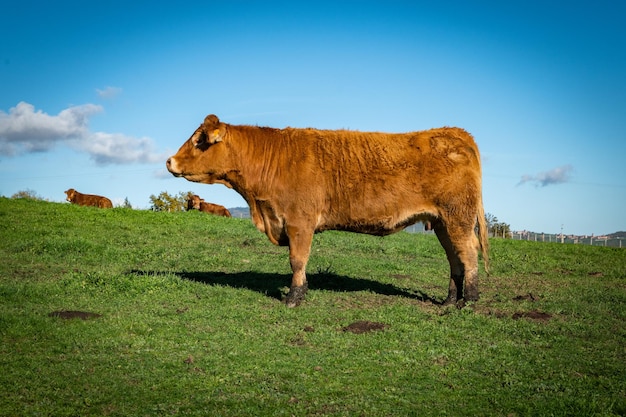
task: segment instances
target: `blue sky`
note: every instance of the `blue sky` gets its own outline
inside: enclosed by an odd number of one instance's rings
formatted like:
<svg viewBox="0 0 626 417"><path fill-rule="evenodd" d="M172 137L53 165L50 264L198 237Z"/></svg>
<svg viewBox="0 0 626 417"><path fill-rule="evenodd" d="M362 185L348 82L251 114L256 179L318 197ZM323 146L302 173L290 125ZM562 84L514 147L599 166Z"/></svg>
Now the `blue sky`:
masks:
<svg viewBox="0 0 626 417"><path fill-rule="evenodd" d="M232 1L178 2L33 2L29 0L0 5L0 193L6 197L26 188L51 201L63 201L66 188L107 196L119 204L127 197L136 208L148 208L150 195L192 190L209 201L230 207L246 205L241 196L221 185L200 185L167 174L164 164L209 113L217 114L226 123L282 127L342 128L396 132L420 130L447 125L463 127L474 135L482 154L485 209L516 230L576 234L604 234L626 229L626 31L622 20L626 7L614 1L575 2L335 1L271 2Z"/></svg>

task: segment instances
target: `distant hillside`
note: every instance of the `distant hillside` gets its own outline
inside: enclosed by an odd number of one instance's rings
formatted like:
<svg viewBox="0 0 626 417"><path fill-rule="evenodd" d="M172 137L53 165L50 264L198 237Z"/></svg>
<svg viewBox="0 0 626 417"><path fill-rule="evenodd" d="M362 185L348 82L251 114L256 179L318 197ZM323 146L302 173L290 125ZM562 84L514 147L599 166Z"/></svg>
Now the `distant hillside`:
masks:
<svg viewBox="0 0 626 417"><path fill-rule="evenodd" d="M621 238L626 238L626 231L619 231L608 235L607 236L612 239Z"/></svg>
<svg viewBox="0 0 626 417"><path fill-rule="evenodd" d="M232 208L228 208L232 216L232 217L239 218L250 218L250 211L248 207L236 207Z"/></svg>

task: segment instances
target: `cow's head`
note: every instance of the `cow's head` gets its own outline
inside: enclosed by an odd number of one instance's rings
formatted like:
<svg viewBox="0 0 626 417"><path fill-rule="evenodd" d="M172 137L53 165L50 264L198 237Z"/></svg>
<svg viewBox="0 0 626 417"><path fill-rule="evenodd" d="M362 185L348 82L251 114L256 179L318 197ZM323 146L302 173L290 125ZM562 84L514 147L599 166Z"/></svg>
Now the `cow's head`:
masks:
<svg viewBox="0 0 626 417"><path fill-rule="evenodd" d="M208 115L200 126L181 147L176 154L168 159L166 163L167 168L175 177L182 177L191 181L211 184L216 183L225 183L224 176L233 168L229 166L228 147L225 142L227 135L227 125L220 122L216 115Z"/></svg>
<svg viewBox="0 0 626 417"><path fill-rule="evenodd" d="M199 210L201 201L204 201L197 195L189 195L187 202L187 209L188 211L194 209Z"/></svg>
<svg viewBox="0 0 626 417"><path fill-rule="evenodd" d="M73 199L75 194L75 190L71 188L65 191L66 196L66 200L70 202L72 202Z"/></svg>

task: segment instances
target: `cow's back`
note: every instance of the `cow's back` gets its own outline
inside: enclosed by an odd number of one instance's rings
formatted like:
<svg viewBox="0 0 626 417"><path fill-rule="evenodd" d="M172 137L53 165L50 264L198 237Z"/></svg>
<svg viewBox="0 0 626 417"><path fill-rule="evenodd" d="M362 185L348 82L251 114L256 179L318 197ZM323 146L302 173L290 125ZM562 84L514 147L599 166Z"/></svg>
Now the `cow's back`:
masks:
<svg viewBox="0 0 626 417"><path fill-rule="evenodd" d="M216 204L204 202L200 202L199 209L200 211L215 215L227 217L231 217L231 212L223 206Z"/></svg>
<svg viewBox="0 0 626 417"><path fill-rule="evenodd" d="M106 197L99 197L99 199L97 201L97 206L101 208L113 208L113 205L111 200Z"/></svg>

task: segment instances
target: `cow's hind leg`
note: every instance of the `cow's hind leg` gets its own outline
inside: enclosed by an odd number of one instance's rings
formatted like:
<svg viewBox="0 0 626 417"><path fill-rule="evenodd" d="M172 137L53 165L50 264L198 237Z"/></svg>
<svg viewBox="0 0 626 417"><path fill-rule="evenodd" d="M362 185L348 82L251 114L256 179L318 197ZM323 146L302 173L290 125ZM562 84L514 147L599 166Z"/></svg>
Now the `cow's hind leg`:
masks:
<svg viewBox="0 0 626 417"><path fill-rule="evenodd" d="M463 277L464 275L463 266L450 239L449 235L444 225L440 219L432 223L433 228L437 237L445 251L450 267L450 278L448 295L444 302L444 305L454 304L459 300L463 298Z"/></svg>
<svg viewBox="0 0 626 417"><path fill-rule="evenodd" d="M450 279L448 295L443 304L455 304L461 300L470 301L477 301L479 297L478 288L478 267L476 239L474 234L473 227L460 227L452 225L446 225L442 220L438 220L434 223L433 227L438 238L446 253L450 266Z"/></svg>
<svg viewBox="0 0 626 417"><path fill-rule="evenodd" d="M288 226L286 230L289 241L290 263L293 273L292 281L290 290L285 299L285 302L288 307L295 307L301 304L305 297L308 287L306 276L306 266L308 262L313 235L312 231L292 226Z"/></svg>

